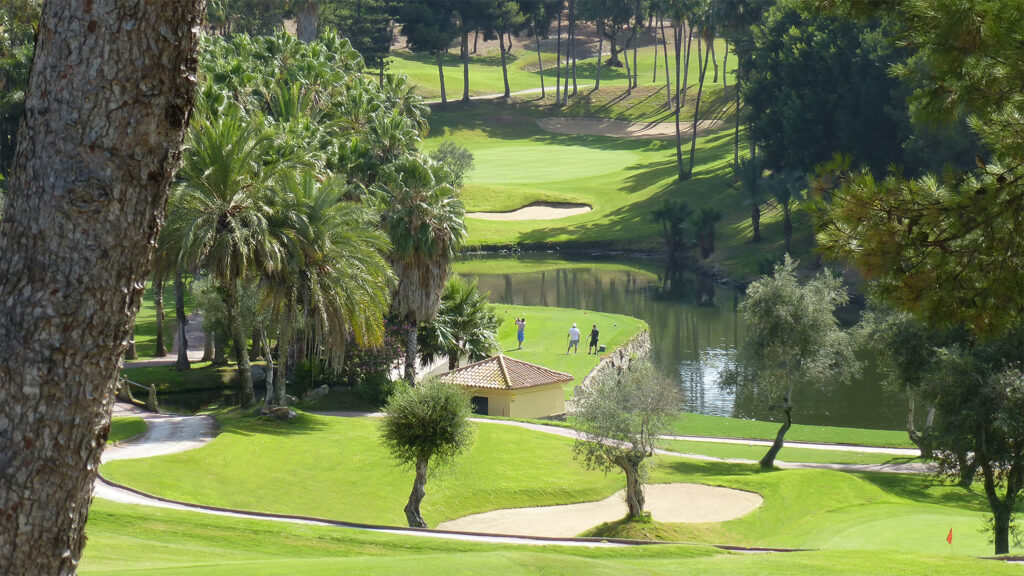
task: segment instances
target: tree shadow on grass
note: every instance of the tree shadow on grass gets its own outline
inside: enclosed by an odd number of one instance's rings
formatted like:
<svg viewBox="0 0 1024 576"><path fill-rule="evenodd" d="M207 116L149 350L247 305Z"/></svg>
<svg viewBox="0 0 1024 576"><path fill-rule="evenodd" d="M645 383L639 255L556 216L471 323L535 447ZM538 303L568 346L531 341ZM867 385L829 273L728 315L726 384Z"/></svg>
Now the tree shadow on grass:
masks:
<svg viewBox="0 0 1024 576"><path fill-rule="evenodd" d="M259 414L258 410L251 410L233 409L219 416L218 420L222 423L222 434L248 437L260 435L285 436L295 436L319 433L332 428L324 418L300 412L292 420L280 420Z"/></svg>
<svg viewBox="0 0 1024 576"><path fill-rule="evenodd" d="M892 495L919 503L939 505L980 512L990 512L987 500L980 490L980 486L964 489L950 484L939 484L929 477L917 475L878 473L855 473L854 475L876 486L880 489Z"/></svg>

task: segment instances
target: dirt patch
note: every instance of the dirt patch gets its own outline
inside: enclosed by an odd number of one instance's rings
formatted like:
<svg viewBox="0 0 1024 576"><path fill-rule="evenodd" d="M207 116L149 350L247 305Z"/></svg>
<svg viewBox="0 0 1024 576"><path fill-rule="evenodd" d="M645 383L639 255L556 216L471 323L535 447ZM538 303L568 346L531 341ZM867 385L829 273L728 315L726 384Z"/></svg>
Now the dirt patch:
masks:
<svg viewBox="0 0 1024 576"><path fill-rule="evenodd" d="M652 123L634 122L600 118L544 118L537 120L538 126L545 131L562 134L581 135L593 135L626 138L655 139L667 139L676 137L674 122L656 122ZM698 135L720 128L724 123L720 120L703 120L698 122L697 131ZM687 122L681 125L684 137L690 135L692 128L692 122Z"/></svg>
<svg viewBox="0 0 1024 576"><path fill-rule="evenodd" d="M624 491L620 491L601 501L569 505L499 510L468 516L440 524L437 529L489 533L555 537L575 536L595 526L622 518L625 514ZM653 519L662 522L721 522L741 517L757 509L763 500L759 494L737 490L689 483L651 484L645 487L646 510L650 511Z"/></svg>
<svg viewBox="0 0 1024 576"><path fill-rule="evenodd" d="M592 207L584 204L564 203L556 203L536 202L513 211L503 212L471 212L466 214L467 217L486 220L503 221L548 220L563 218L586 213L591 211Z"/></svg>

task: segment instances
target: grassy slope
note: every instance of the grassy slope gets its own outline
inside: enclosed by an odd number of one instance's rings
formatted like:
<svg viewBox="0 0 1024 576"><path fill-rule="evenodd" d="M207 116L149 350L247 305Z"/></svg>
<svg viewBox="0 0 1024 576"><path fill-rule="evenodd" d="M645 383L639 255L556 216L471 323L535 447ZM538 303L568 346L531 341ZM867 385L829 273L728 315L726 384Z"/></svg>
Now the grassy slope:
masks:
<svg viewBox="0 0 1024 576"><path fill-rule="evenodd" d="M771 555L726 554L706 547L677 545L612 549L583 549L472 543L247 520L94 501L87 528L89 539L80 573L92 575L129 573L245 576L305 574L310 576L347 573L404 574L478 574L485 573L520 574L667 574L692 573L713 576L775 573L796 575L877 573L922 576L937 574L1020 574L1019 567L996 562L954 557L837 551Z"/></svg>
<svg viewBox="0 0 1024 576"><path fill-rule="evenodd" d="M590 326L596 322L600 331L600 341L610 352L648 327L643 321L631 317L614 314L564 308L553 308L496 304L497 311L504 316L504 321L498 333L499 345L507 356L572 374L575 379L564 386L568 395L598 363L600 355L586 355ZM579 353L566 354L568 330L575 321L582 335ZM516 327L513 320L517 317L525 317L527 322L523 350L517 350Z"/></svg>
<svg viewBox="0 0 1024 576"><path fill-rule="evenodd" d="M107 442L112 444L113 443L128 439L143 434L147 429L147 425L143 419L138 417L116 417L112 419Z"/></svg>
<svg viewBox="0 0 1024 576"><path fill-rule="evenodd" d="M171 498L232 507L333 517L356 521L400 524L412 472L397 468L378 444L374 422L366 419L341 419L304 415L295 423L281 423L245 418L226 418L222 435L201 450L141 461L121 461L104 464L103 473L113 480ZM957 535L957 554L988 554L992 549L980 532L988 510L981 493L943 486L932 487L915 476L871 474L856 475L826 470L798 470L761 473L756 466L694 461L671 457L657 457L651 482L698 482L759 492L766 500L759 510L743 518L718 524L672 524L673 534L686 540L757 545L898 550L949 554L943 537L951 526ZM479 424L476 444L453 468L430 480L423 510L429 524L491 509L597 500L622 487L622 475L583 471L571 458L571 440L496 424Z"/></svg>
<svg viewBox="0 0 1024 576"><path fill-rule="evenodd" d="M440 83L435 57L424 54L414 54L404 50L393 51L388 70L407 75L417 87L416 92L422 96L433 99L440 99ZM500 57L495 49L470 56L470 94L475 95L502 93L504 89ZM540 88L540 76L537 71L536 51L521 50L507 56L510 88L513 92ZM447 54L442 57L447 95L450 100L459 100L463 91L463 73L461 61L457 54ZM639 80L641 85L664 86L664 76L662 54L660 50L658 55L659 73L657 80L652 81L652 68L654 61L654 47L647 47L638 50ZM592 86L596 78L596 58L577 61L577 83L582 86ZM601 73L602 86L626 86L625 67L613 68L603 67ZM542 52L545 68L544 75L546 88L553 93L555 80L554 52ZM688 82L695 92L699 69L695 56L691 58ZM724 55L724 44L720 39L716 45L716 56L721 64ZM734 83L735 58L730 58L728 82ZM712 81L711 68L709 64L708 84ZM674 58L670 47L670 62L674 66Z"/></svg>

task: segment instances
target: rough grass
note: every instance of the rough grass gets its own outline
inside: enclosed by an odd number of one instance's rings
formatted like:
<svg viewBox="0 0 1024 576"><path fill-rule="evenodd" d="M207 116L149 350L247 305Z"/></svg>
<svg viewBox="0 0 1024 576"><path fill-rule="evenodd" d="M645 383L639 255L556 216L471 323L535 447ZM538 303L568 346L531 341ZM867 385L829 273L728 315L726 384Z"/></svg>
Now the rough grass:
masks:
<svg viewBox="0 0 1024 576"><path fill-rule="evenodd" d="M110 444L136 437L146 432L148 426L143 419L138 417L114 417L111 422L110 431L107 441Z"/></svg>

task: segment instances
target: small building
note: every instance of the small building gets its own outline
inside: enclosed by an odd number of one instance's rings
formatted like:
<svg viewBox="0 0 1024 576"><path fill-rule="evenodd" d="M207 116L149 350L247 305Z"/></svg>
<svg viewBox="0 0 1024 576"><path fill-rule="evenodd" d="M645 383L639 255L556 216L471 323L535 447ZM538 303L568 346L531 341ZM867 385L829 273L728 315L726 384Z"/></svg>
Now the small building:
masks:
<svg viewBox="0 0 1024 576"><path fill-rule="evenodd" d="M541 418L565 413L565 396L562 383L573 381L573 375L500 355L437 376L440 380L457 384L470 391L474 413L496 416L505 416L521 418Z"/></svg>

